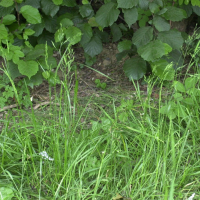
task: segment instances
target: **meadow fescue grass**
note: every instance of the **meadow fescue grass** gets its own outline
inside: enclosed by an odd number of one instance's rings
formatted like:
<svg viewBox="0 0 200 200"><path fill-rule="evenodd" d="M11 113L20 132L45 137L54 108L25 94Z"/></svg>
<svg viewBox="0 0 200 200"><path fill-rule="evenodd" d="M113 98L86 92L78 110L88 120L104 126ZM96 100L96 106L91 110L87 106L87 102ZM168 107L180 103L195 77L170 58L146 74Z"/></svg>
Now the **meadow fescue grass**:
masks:
<svg viewBox="0 0 200 200"><path fill-rule="evenodd" d="M117 100L108 94L100 96L99 98L109 99L106 109L103 109L94 96L89 97L85 104L81 104L78 95L78 81L72 89L67 75L61 82L59 92L50 93L50 98L55 95L55 98L49 106L41 108L38 116L32 106L29 110L21 109L16 110L17 114L13 115L10 110L1 120L3 127L0 137L0 144L1 148L0 157L1 166L0 171L0 199L40 199L79 200L112 199L116 200L121 198L129 200L163 199L161 200L188 199L195 192L194 198L199 199L200 185L200 141L199 96L191 95L194 103L192 108L173 98L162 99L162 87L160 87L158 100L152 97L154 83L151 78L148 82L147 96L142 96L138 82L133 82L132 99L125 99L122 94L121 100ZM181 104L188 113L183 117L178 114L174 119L170 118L165 114L161 114L160 110L171 99L177 106ZM63 55L63 62L66 69L71 70L71 62ZM172 86L169 90L170 98L175 90ZM95 110L91 111L91 106L99 112L95 116ZM74 96L69 95L73 88Z"/></svg>

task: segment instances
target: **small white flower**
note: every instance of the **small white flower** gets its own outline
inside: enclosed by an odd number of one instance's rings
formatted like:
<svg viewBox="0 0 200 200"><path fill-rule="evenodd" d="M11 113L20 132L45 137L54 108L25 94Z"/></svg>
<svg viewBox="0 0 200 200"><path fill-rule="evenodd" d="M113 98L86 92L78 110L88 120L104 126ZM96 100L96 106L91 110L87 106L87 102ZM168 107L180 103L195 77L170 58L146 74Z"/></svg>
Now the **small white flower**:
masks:
<svg viewBox="0 0 200 200"><path fill-rule="evenodd" d="M38 154L40 155L46 160L47 159L51 161L55 160L54 159L48 156L47 152L45 151L41 152Z"/></svg>
<svg viewBox="0 0 200 200"><path fill-rule="evenodd" d="M193 199L195 195L195 193L194 193L187 199L189 200L193 200Z"/></svg>

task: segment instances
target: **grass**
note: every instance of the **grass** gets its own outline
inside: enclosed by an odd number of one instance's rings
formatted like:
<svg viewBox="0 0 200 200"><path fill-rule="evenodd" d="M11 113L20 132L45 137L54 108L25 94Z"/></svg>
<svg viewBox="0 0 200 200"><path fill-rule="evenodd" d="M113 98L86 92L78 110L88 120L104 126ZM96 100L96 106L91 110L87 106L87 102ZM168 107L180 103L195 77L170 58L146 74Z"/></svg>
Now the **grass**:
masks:
<svg viewBox="0 0 200 200"><path fill-rule="evenodd" d="M177 99L173 95L178 93L173 86L169 88L170 98L163 99L163 88L161 83L158 99L152 99L152 93L155 82L150 79L148 83L148 92L145 98L140 89L138 83L132 82L136 92L128 97L116 95L104 92L86 99L79 99L78 94L78 81L73 89L74 96L69 95L71 90L69 76L66 76L61 85L60 92L50 93L50 97L55 96L54 101L47 107L42 107L40 112L33 109L16 109L17 114L13 115L11 111L4 115L1 121L3 127L0 137L1 150L0 155L0 199L37 199L44 200L51 199L68 200L123 199L128 200L160 199L164 200L183 199L199 199L200 189L200 183L199 179L200 173L200 128L199 107L200 99L197 93L183 93L184 100L188 95L193 102L193 106ZM71 62L63 56L64 65L71 71ZM172 109L170 102L174 102L177 106ZM169 104L166 110L162 107ZM193 88L199 87L193 84Z"/></svg>

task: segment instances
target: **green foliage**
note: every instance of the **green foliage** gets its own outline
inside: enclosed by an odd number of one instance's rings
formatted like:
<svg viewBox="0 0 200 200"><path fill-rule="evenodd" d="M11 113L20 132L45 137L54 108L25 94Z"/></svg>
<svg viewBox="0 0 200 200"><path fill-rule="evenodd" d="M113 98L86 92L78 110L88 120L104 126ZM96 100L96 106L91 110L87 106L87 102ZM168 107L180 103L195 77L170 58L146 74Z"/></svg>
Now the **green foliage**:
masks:
<svg viewBox="0 0 200 200"><path fill-rule="evenodd" d="M0 194L1 200L10 200L14 197L14 193L13 190L14 192L14 188L12 184L12 183L9 182L4 180L5 181L0 180Z"/></svg>
<svg viewBox="0 0 200 200"><path fill-rule="evenodd" d="M183 118L183 119L187 117L189 114L192 115L197 111L193 109L193 108L195 104L199 104L200 102L200 91L198 86L200 78L199 75L197 76L193 76L186 78L184 84L178 81L175 81L174 80L173 85L175 92L174 92L172 100L170 101L160 109L160 113L163 114L167 115L170 119L173 119L177 117ZM190 111L190 113L187 112Z"/></svg>
<svg viewBox="0 0 200 200"><path fill-rule="evenodd" d="M37 0L33 1L27 0L18 0L15 2L2 0L0 3L0 16L2 19L0 25L0 56L3 56L8 62L8 67L9 74L13 79L24 75L29 81L29 86L33 87L41 83L43 79L50 79L51 69L55 68L57 64L56 60L53 56L53 46L58 48L65 42L65 49L70 45L74 45L79 43L84 50L87 65L91 66L95 61L97 55L100 54L103 48L103 42L118 42L118 49L120 53L116 55L118 61L127 56L131 58L124 63L123 69L128 78L137 80L143 77L147 71L147 65L150 65L153 73L163 79L171 80L174 73L172 69L176 70L177 68L181 67L183 58L181 51L185 38L179 30L171 29L172 22L178 22L189 17L193 12L200 15L199 4L197 0L169 1L159 0L151 2L150 1L120 0L108 0L98 7L96 3L85 0L81 3L77 5L76 0ZM169 70L170 77L165 75L166 70ZM129 33L129 38L124 38L127 32ZM172 62L172 68L166 67ZM48 51L48 59L44 58ZM123 23L119 21L123 18Z"/></svg>
<svg viewBox="0 0 200 200"><path fill-rule="evenodd" d="M101 83L100 79L96 79L95 81L96 87L100 88L105 89L107 85L104 81L104 83Z"/></svg>

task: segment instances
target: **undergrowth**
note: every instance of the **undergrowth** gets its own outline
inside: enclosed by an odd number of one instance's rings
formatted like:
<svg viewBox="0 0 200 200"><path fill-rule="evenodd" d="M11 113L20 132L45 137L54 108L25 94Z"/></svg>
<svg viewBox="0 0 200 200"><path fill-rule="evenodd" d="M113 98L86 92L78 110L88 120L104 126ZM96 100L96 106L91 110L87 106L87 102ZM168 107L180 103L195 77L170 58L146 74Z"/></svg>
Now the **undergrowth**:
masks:
<svg viewBox="0 0 200 200"><path fill-rule="evenodd" d="M92 96L83 104L78 96L78 80L73 88L71 88L68 74L60 83L60 90L49 94L51 103L41 108L39 116L30 102L30 109L15 109L15 116L10 110L1 117L1 128L0 143L1 147L0 158L1 165L0 172L0 199L56 199L65 200L122 199L164 199L188 199L199 198L200 186L199 178L200 160L200 145L199 133L200 129L199 106L200 102L199 87L199 74L189 75L191 79L185 79L183 84L176 80L172 82L169 92L170 98L163 99L163 84L161 80L158 99L152 98L154 83L153 79L147 79L147 96L142 95L138 82L133 82L133 89L131 98L120 97L121 99L115 98L109 94L101 94L100 99L104 98L107 102L105 107ZM71 70L70 54L62 56L61 70ZM70 95L72 89L74 96ZM55 94L54 100L50 98Z"/></svg>

